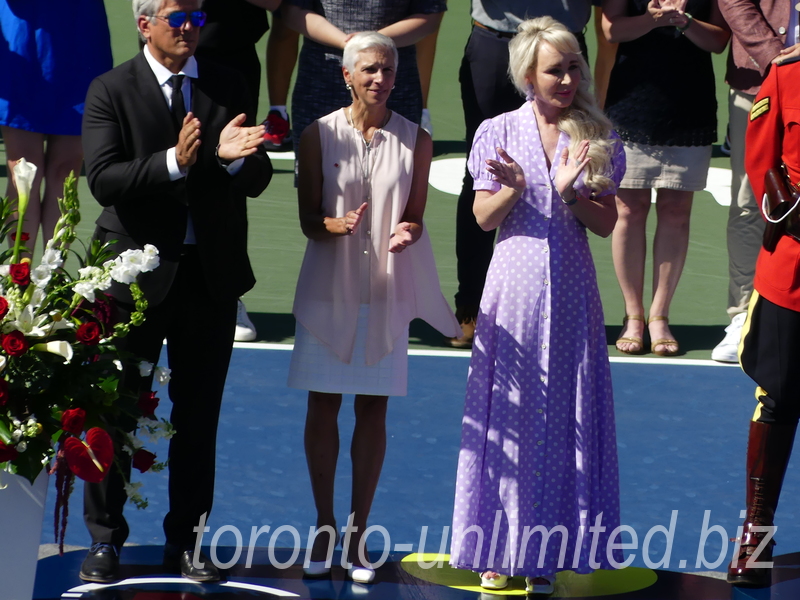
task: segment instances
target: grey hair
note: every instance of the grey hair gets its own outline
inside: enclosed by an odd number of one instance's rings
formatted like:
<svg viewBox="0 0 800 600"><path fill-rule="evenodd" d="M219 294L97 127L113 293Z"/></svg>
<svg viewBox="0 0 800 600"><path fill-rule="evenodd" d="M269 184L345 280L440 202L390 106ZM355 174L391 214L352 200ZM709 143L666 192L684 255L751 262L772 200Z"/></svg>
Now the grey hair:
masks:
<svg viewBox="0 0 800 600"><path fill-rule="evenodd" d="M509 74L516 88L530 100L530 90L525 77L532 71L536 71L541 43L548 43L559 52L577 54L581 79L571 106L563 111L558 122L558 128L570 136L570 153L574 152L578 144L585 139L591 140L589 155L592 159L585 171L585 182L596 192L611 188L613 183L607 174L611 166L611 158L615 143L609 139L612 129L611 123L598 106L593 92L591 72L575 37L563 24L549 16L523 21L518 27L518 32L509 44Z"/></svg>
<svg viewBox="0 0 800 600"><path fill-rule="evenodd" d="M342 60L343 66L350 72L354 71L358 56L362 52L374 49L382 49L392 54L395 62L395 70L399 62L397 47L392 39L380 33L373 31L356 33L345 45Z"/></svg>
<svg viewBox="0 0 800 600"><path fill-rule="evenodd" d="M145 16L149 17L150 22L153 22L156 14L160 9L165 0L132 0L132 5L133 15L138 27L138 20L140 16ZM139 37L142 42L147 42L140 31L139 33ZM198 7L202 9L203 0L198 0Z"/></svg>

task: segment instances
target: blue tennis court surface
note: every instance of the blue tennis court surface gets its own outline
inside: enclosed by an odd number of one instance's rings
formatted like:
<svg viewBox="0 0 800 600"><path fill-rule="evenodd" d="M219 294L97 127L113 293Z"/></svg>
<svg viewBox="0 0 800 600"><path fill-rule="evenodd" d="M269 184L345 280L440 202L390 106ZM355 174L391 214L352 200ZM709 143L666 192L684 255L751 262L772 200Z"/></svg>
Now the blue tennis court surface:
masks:
<svg viewBox="0 0 800 600"><path fill-rule="evenodd" d="M397 598L478 599L477 576L441 568L421 569L416 554L449 551L441 539L450 525L465 384L469 361L466 354L431 352L409 356L409 396L389 400L388 450L369 523L385 528L368 538L373 560L381 556L381 547L390 552L378 574L379 584L367 588L346 582L343 571L335 569L332 581L309 582L301 578L302 551L293 562L291 547L304 545L315 516L302 445L306 393L285 387L290 351L245 345L235 348L219 429L215 506L203 542L207 546L215 541L220 562L232 560L238 542L245 548L231 568L227 587L180 583L146 583L142 580L115 588L116 595L77 588L63 597L132 599L257 597L280 590L306 598ZM748 420L754 407L753 384L738 368L714 366L697 361L621 360L612 363L621 477L622 523L632 529L621 540L630 543L631 568L585 579L560 575L555 597L598 597L635 599L800 598L800 535L797 464L790 465L778 513L776 585L769 590L734 590L721 579L696 573L714 571L721 575L730 559L744 501L744 462ZM126 513L132 528L129 542L142 546L123 549L123 575L140 577L158 575L163 535L160 522L166 510L166 473L149 473L140 477L151 506L141 512L129 506ZM40 560L35 598L57 598L80 583L77 574L84 550ZM336 492L338 525L346 524L350 493L349 437L353 427L352 398L345 398L340 417L342 440ZM90 541L81 518L81 486L75 485L66 544L87 547ZM49 496L42 543L52 543L52 492ZM264 527L251 555L252 567L245 568L252 530ZM163 399L159 409L166 417L170 402ZM251 582L253 589L236 588L237 582ZM275 566L285 561L299 563L289 568ZM649 553L645 559L641 551L646 541ZM272 592L258 591L257 586L274 588Z"/></svg>

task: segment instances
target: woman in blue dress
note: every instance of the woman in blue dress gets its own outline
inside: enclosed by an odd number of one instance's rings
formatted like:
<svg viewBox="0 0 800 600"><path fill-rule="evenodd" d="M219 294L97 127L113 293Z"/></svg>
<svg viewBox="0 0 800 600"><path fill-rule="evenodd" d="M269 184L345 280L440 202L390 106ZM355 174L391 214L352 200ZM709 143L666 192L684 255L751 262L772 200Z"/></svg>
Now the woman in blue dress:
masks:
<svg viewBox="0 0 800 600"><path fill-rule="evenodd" d="M14 165L23 157L38 167L25 220L24 231L31 237L26 245L33 251L40 224L46 241L51 236L59 214L56 199L63 193L63 181L71 171L80 172L83 157L80 139L82 114L86 92L93 78L113 67L108 26L103 0L72 0L68 2L53 0L0 0L0 117L0 129L5 145L9 176L6 194L13 198L16 194L11 174Z"/></svg>

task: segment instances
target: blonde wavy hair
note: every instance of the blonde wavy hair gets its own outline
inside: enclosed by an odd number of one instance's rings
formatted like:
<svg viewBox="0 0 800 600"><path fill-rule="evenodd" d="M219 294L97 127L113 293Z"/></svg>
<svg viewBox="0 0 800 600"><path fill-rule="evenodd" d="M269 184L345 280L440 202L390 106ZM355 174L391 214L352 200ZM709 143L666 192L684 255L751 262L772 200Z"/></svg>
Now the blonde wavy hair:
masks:
<svg viewBox="0 0 800 600"><path fill-rule="evenodd" d="M592 90L592 79L590 71L576 38L563 24L547 16L523 21L518 27L518 32L509 45L509 75L517 89L531 101L533 92L525 77L537 68L539 49L544 41L560 52L578 54L581 79L572 104L560 115L557 126L571 138L569 148L571 155L582 140L587 139L591 141L588 154L591 159L584 172L585 182L595 193L613 187L614 183L607 175L610 170L615 141L609 138L612 128L611 122L599 108Z"/></svg>

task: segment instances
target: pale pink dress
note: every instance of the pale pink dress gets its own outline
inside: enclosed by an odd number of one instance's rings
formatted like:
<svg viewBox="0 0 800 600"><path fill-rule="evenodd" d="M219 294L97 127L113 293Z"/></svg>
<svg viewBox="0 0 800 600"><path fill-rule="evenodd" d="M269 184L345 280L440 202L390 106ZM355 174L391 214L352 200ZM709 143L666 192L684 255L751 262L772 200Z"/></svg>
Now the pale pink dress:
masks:
<svg viewBox="0 0 800 600"><path fill-rule="evenodd" d="M417 242L401 253L389 253L390 236L403 215L410 193L414 168L414 155L418 126L394 112L385 127L375 134L368 151L359 132L348 124L343 108L318 120L322 155L323 189L322 209L326 216L339 216L356 209L372 194L364 219L354 235L308 241L295 295L293 312L298 322L298 333L303 328L331 352L327 364L317 364L322 360L316 351L304 358L307 348L296 346L290 369L289 386L333 393L338 390L317 389L313 371L377 367L383 359L390 356L398 343L407 344L408 325L413 318L421 318L447 336L460 336L460 327L440 289L431 243L426 229ZM356 348L360 308L368 304L368 310L361 316L364 323L363 348ZM377 393L341 388L340 393ZM356 382L360 381L362 373L357 373ZM361 364L353 364L355 355Z"/></svg>

